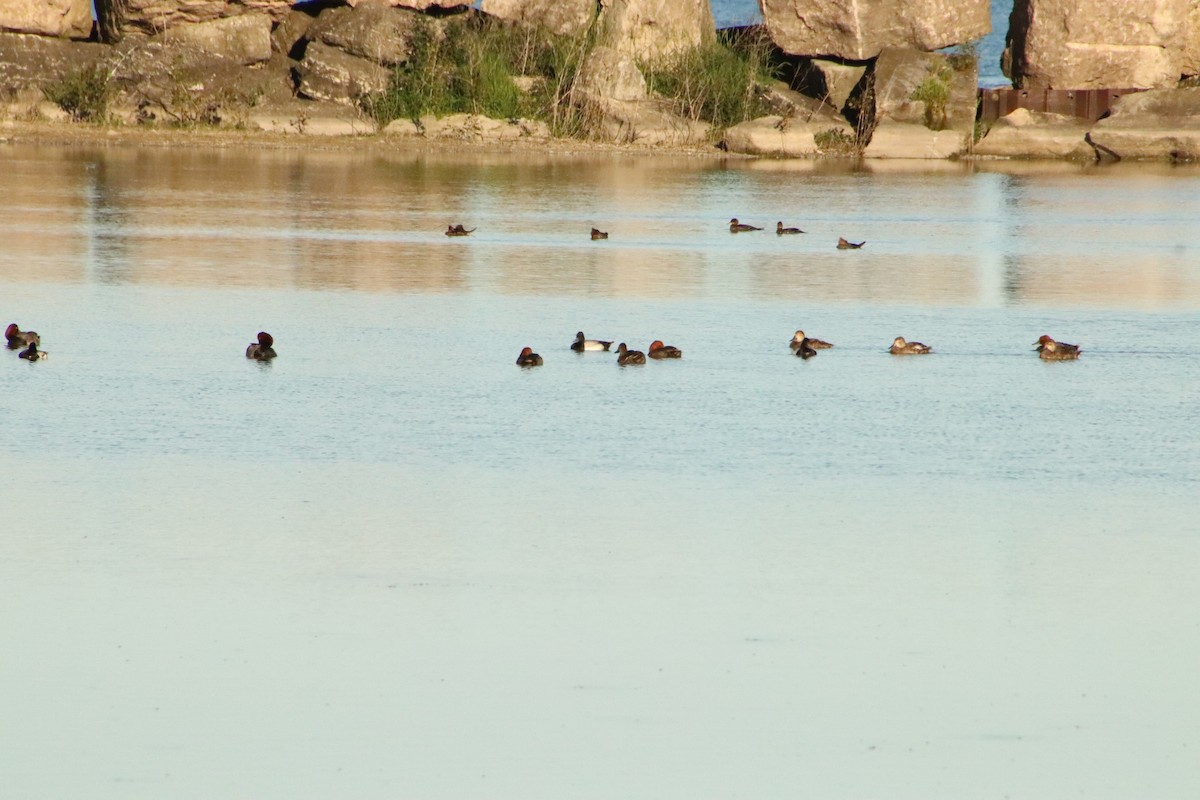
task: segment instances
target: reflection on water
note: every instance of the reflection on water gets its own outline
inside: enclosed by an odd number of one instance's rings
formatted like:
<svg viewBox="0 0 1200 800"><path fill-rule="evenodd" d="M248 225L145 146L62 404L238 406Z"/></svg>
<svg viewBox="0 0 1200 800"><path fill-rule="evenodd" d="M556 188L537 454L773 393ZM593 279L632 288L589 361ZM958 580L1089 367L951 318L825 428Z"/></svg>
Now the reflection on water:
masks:
<svg viewBox="0 0 1200 800"><path fill-rule="evenodd" d="M50 359L32 365L0 352L0 471L0 680L8 689L0 735L0 787L19 798L709 798L1192 797L1199 702L1195 686L1200 434L1198 170L1161 167L845 165L591 156L530 156L35 149L9 147L0 181L0 320L39 330ZM577 330L641 347L658 337L684 348L682 361L620 369L609 354L574 355L567 348ZM1042 332L1084 346L1080 362L1045 364L1030 348ZM800 237L727 233L730 216L770 227L778 219L809 231ZM786 343L797 326L837 345L805 362ZM279 359L259 365L241 354L258 329L274 333ZM894 358L883 351L896 334L932 343L930 357ZM544 355L545 367L520 371L512 362L526 343ZM441 235L454 222L480 228L465 240ZM868 240L863 251L836 251L837 236Z"/></svg>
<svg viewBox="0 0 1200 800"><path fill-rule="evenodd" d="M344 153L107 150L47 158L37 149L15 148L8 164L1 269L15 278L189 286L295 287L313 290L495 292L620 297L790 296L861 302L968 305L1037 304L1195 308L1200 306L1200 279L1189 255L1200 250L1200 234L1190 222L1200 210L1200 169L1167 166L987 165L878 163L859 171L818 161L716 161L626 156L394 155ZM762 234L730 236L724 224L733 215L769 228ZM778 218L807 230L806 236L779 239L768 230ZM461 221L480 230L468 239L446 240L444 226ZM836 252L831 245L841 236L869 242L860 253ZM612 239L595 244L585 237L592 224L611 230Z"/></svg>

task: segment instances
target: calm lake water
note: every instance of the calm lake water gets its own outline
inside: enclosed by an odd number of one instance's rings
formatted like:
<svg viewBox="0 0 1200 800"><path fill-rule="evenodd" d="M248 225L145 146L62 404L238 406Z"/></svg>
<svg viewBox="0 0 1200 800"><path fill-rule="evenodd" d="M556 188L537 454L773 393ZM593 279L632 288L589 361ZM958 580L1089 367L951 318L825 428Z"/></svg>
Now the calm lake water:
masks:
<svg viewBox="0 0 1200 800"><path fill-rule="evenodd" d="M1 787L13 798L912 798L1194 798L1198 781L1200 630L1200 169L1162 166L839 165L670 158L7 147L0 151L0 316L41 332L46 362L0 358L0 467L10 480L0 497ZM619 369L611 355L569 352L576 330L643 348L655 337L684 348L682 361ZM1043 332L1084 347L1078 363L1041 363L1030 347ZM798 326L837 345L806 362L792 356L786 343ZM728 218L801 226L806 235L728 234ZM278 360L249 363L242 351L260 328L275 334ZM933 345L933 356L903 359L884 352L897 334ZM523 371L512 363L524 344L544 355L545 367ZM464 240L441 235L458 221L479 230ZM837 237L868 241L861 251L836 251Z"/></svg>

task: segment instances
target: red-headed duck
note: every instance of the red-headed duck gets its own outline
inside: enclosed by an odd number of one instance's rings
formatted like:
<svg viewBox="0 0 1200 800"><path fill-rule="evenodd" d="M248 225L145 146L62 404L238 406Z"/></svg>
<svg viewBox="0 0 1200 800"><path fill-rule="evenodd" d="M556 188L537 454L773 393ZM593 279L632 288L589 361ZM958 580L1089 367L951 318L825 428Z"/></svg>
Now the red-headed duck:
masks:
<svg viewBox="0 0 1200 800"><path fill-rule="evenodd" d="M862 247L866 244L866 241L856 243L848 241L844 238L839 237L837 249L841 250L852 249L858 249Z"/></svg>
<svg viewBox="0 0 1200 800"><path fill-rule="evenodd" d="M923 343L917 342L908 342L902 337L896 337L893 342L889 350L890 354L902 355L927 354L931 352L931 348Z"/></svg>
<svg viewBox="0 0 1200 800"><path fill-rule="evenodd" d="M1042 335L1035 344L1035 348L1039 353L1039 357L1043 360L1049 360L1056 361L1077 359L1082 351L1078 345L1059 342L1046 335Z"/></svg>
<svg viewBox="0 0 1200 800"><path fill-rule="evenodd" d="M682 351L678 348L674 346L666 345L660 340L654 340L649 347L647 353L650 358L657 359L677 359L682 357Z"/></svg>
<svg viewBox="0 0 1200 800"><path fill-rule="evenodd" d="M463 225L459 224L450 225L444 235L453 237L458 236L466 236L478 229L465 229Z"/></svg>
<svg viewBox="0 0 1200 800"><path fill-rule="evenodd" d="M831 343L818 339L808 338L803 330L797 330L794 334L789 346L794 350L798 349L801 343L806 342L812 349L828 349L834 347Z"/></svg>
<svg viewBox="0 0 1200 800"><path fill-rule="evenodd" d="M796 227L784 227L783 221L778 221L776 231L777 235L783 235L802 234L806 232Z"/></svg>
<svg viewBox="0 0 1200 800"><path fill-rule="evenodd" d="M246 358L263 361L275 358L277 355L273 348L273 337L268 333L264 331L258 333L256 342L251 343L246 350Z"/></svg>
<svg viewBox="0 0 1200 800"><path fill-rule="evenodd" d="M603 240L608 239L609 235L608 232L604 232L597 229L593 227L591 230L591 240Z"/></svg>
<svg viewBox="0 0 1200 800"><path fill-rule="evenodd" d="M37 344L33 343L30 343L27 348L19 353L19 358L29 360L31 363L47 357L47 353L37 349Z"/></svg>
<svg viewBox="0 0 1200 800"><path fill-rule="evenodd" d="M16 323L10 323L7 327L5 334L8 348L13 349L18 349L26 347L31 344L40 344L40 337L35 331L21 331Z"/></svg>
<svg viewBox="0 0 1200 800"><path fill-rule="evenodd" d="M608 351L612 345L612 341L607 341L586 339L584 333L581 331L577 333L575 341L569 346L575 352L596 351Z"/></svg>
<svg viewBox="0 0 1200 800"><path fill-rule="evenodd" d="M543 358L538 354L533 352L532 347L524 347L521 351L516 361L517 365L523 367L531 367L543 365Z"/></svg>
<svg viewBox="0 0 1200 800"><path fill-rule="evenodd" d="M752 225L740 223L736 217L730 220L729 228L731 233L735 233L762 230L762 228L753 226Z"/></svg>
<svg viewBox="0 0 1200 800"><path fill-rule="evenodd" d="M617 361L619 365L646 364L646 359L645 354L640 351L633 350L629 350L624 342L618 345L618 357Z"/></svg>

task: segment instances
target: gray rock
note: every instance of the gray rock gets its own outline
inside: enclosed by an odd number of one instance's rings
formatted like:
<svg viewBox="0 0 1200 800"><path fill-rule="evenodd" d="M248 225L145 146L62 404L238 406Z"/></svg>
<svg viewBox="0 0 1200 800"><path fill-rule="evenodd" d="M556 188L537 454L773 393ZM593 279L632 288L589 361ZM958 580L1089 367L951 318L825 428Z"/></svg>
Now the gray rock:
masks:
<svg viewBox="0 0 1200 800"><path fill-rule="evenodd" d="M391 74L390 70L372 61L352 55L318 41L308 43L304 58L297 69L299 80L298 92L303 96L315 100L322 100L351 104L361 95L382 92L387 88Z"/></svg>
<svg viewBox="0 0 1200 800"><path fill-rule="evenodd" d="M1018 109L995 121L985 137L973 145L972 152L974 156L1022 159L1047 159L1094 160L1097 154L1087 141L1088 125L1082 118Z"/></svg>
<svg viewBox="0 0 1200 800"><path fill-rule="evenodd" d="M170 46L188 45L206 53L228 59L241 64L251 64L267 61L271 55L271 19L266 13L247 13L236 16L220 18L205 22L176 26L161 34L162 41Z"/></svg>
<svg viewBox="0 0 1200 800"><path fill-rule="evenodd" d="M388 5L393 7L419 11L464 9L469 6L471 0L384 0ZM375 0L346 0L346 4L353 7L366 2L371 2Z"/></svg>
<svg viewBox="0 0 1200 800"><path fill-rule="evenodd" d="M644 100L648 95L646 82L632 56L610 47L598 46L591 51L579 71L576 83L576 91L589 99L599 102L610 100L632 102Z"/></svg>
<svg viewBox="0 0 1200 800"><path fill-rule="evenodd" d="M1086 4L1078 0L1016 0L1010 26L1010 74L1016 86L1029 89L1156 88L1173 86L1181 76L1188 39L1188 19L1194 0L1092 0Z"/></svg>
<svg viewBox="0 0 1200 800"><path fill-rule="evenodd" d="M306 32L307 39L324 43L353 55L386 65L402 64L408 56L414 32L423 21L421 16L409 10L393 7L382 0L371 0L352 7L347 6L330 8L322 11Z"/></svg>
<svg viewBox="0 0 1200 800"><path fill-rule="evenodd" d="M481 9L485 14L541 28L560 35L575 35L584 32L595 19L599 6L598 0L482 0Z"/></svg>
<svg viewBox="0 0 1200 800"><path fill-rule="evenodd" d="M774 42L785 52L796 55L827 56L856 60L874 58L884 47L904 47L929 51L974 40L990 32L989 0L760 0L766 25Z"/></svg>
<svg viewBox="0 0 1200 800"><path fill-rule="evenodd" d="M59 38L86 39L90 34L92 26L91 0L4 0L0 5L0 31L34 34Z"/></svg>
<svg viewBox="0 0 1200 800"><path fill-rule="evenodd" d="M281 21L290 10L292 0L97 0L97 11L105 41L116 41L126 33L158 34L178 26L206 22L247 13L259 12L267 14L274 23Z"/></svg>
<svg viewBox="0 0 1200 800"><path fill-rule="evenodd" d="M804 93L823 100L839 111L844 109L851 95L862 79L867 69L866 65L847 64L821 59L807 59L797 72L803 73Z"/></svg>
<svg viewBox="0 0 1200 800"><path fill-rule="evenodd" d="M963 132L973 131L977 105L977 72L973 63L957 62L959 68L944 54L918 52L910 49L889 47L882 50L873 67L873 86L875 119L909 123L921 123L933 129L948 129ZM944 106L924 99L944 91Z"/></svg>
<svg viewBox="0 0 1200 800"><path fill-rule="evenodd" d="M779 157L812 157L820 155L853 155L854 148L823 148L819 142L832 133L842 142L853 142L854 132L844 120L834 124L820 118L808 123L773 115L741 123L728 129L725 134L724 145L729 152Z"/></svg>
<svg viewBox="0 0 1200 800"><path fill-rule="evenodd" d="M669 59L681 51L695 47L715 38L715 26L708 0L601 0L601 10L598 20L601 32L601 43L633 56L636 60L652 63Z"/></svg>
<svg viewBox="0 0 1200 800"><path fill-rule="evenodd" d="M891 159L945 159L963 154L967 148L967 136L959 131L951 130L933 131L923 125L884 120L877 125L863 154L864 158Z"/></svg>
<svg viewBox="0 0 1200 800"><path fill-rule="evenodd" d="M1111 114L1094 125L1089 134L1089 141L1104 154L1125 159L1150 159L1193 160L1200 159L1200 88L1155 90L1125 95L1114 104Z"/></svg>
<svg viewBox="0 0 1200 800"><path fill-rule="evenodd" d="M27 89L39 90L46 83L62 79L74 70L104 61L110 54L110 49L101 44L68 40L43 36L9 33L0 33L0 83L7 92L14 93Z"/></svg>
<svg viewBox="0 0 1200 800"><path fill-rule="evenodd" d="M314 14L300 8L294 8L276 25L271 34L272 51L286 56L291 54L295 51L296 47L305 37L316 18Z"/></svg>

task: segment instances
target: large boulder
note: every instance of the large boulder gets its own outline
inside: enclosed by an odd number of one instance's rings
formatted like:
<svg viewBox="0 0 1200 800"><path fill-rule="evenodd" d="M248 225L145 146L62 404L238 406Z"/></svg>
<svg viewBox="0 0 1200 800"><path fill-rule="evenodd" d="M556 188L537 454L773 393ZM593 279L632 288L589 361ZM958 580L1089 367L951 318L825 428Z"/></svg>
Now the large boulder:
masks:
<svg viewBox="0 0 1200 800"><path fill-rule="evenodd" d="M973 132L977 105L977 69L973 58L889 47L882 50L873 67L874 119L923 124L934 130L948 129L963 132Z"/></svg>
<svg viewBox="0 0 1200 800"><path fill-rule="evenodd" d="M828 56L854 60L865 60L877 56L883 48L891 46L933 50L974 40L991 31L989 0L760 0L765 23L774 42L784 51L793 55Z"/></svg>
<svg viewBox="0 0 1200 800"><path fill-rule="evenodd" d="M362 95L382 93L388 86L391 74L389 69L371 60L359 57L317 41L311 41L306 48L304 58L296 69L299 80L298 91L301 95L310 99L352 104Z"/></svg>
<svg viewBox="0 0 1200 800"><path fill-rule="evenodd" d="M389 6L419 11L427 11L431 10L438 11L465 9L469 6L471 0L384 0ZM374 2L374 0L345 0L346 4L353 7L365 2Z"/></svg>
<svg viewBox="0 0 1200 800"><path fill-rule="evenodd" d="M32 88L38 96L43 85L63 79L73 71L102 62L109 54L106 46L95 43L68 40L35 35L0 33L0 94L17 94Z"/></svg>
<svg viewBox="0 0 1200 800"><path fill-rule="evenodd" d="M776 115L773 115L741 123L728 129L724 139L724 146L729 152L779 157L810 157L822 155L848 156L856 154L855 133L844 119L832 119L817 117L807 121Z"/></svg>
<svg viewBox="0 0 1200 800"><path fill-rule="evenodd" d="M91 0L4 0L0 5L0 31L35 34L54 37L84 39L89 37L92 27Z"/></svg>
<svg viewBox="0 0 1200 800"><path fill-rule="evenodd" d="M216 19L207 22L177 26L164 32L161 37L164 42L171 45L182 44L188 45L206 53L228 59L241 64L253 64L267 61L271 55L271 37L272 19L265 13L257 12Z"/></svg>
<svg viewBox="0 0 1200 800"><path fill-rule="evenodd" d="M1024 89L1157 88L1173 86L1182 74L1188 40L1188 19L1194 0L1016 0L1010 22L1008 63L1013 84Z"/></svg>
<svg viewBox="0 0 1200 800"><path fill-rule="evenodd" d="M1019 108L995 121L984 138L975 144L972 151L975 156L1001 158L1095 160L1095 150L1087 141L1088 123L1080 118Z"/></svg>
<svg viewBox="0 0 1200 800"><path fill-rule="evenodd" d="M598 0L482 0L481 9L486 14L504 19L517 21L535 27L539 27L559 35L576 35L586 30L595 18L598 10Z"/></svg>
<svg viewBox="0 0 1200 800"><path fill-rule="evenodd" d="M291 9L291 0L96 0L96 8L103 38L107 41L116 41L126 33L157 34L181 25L206 22L247 13L260 12L269 16L273 23L281 21Z"/></svg>
<svg viewBox="0 0 1200 800"><path fill-rule="evenodd" d="M580 68L575 86L576 92L587 100L602 104L606 101L636 102L646 99L648 94L646 81L631 55L609 47L599 46L592 50Z"/></svg>
<svg viewBox="0 0 1200 800"><path fill-rule="evenodd" d="M967 147L966 134L952 130L934 131L921 124L888 121L879 122L872 135L871 140L863 153L864 158L897 159L945 159L963 154Z"/></svg>
<svg viewBox="0 0 1200 800"><path fill-rule="evenodd" d="M1093 125L1088 140L1105 155L1125 159L1200 160L1200 88L1156 90L1125 95L1115 103L1109 116Z"/></svg>
<svg viewBox="0 0 1200 800"><path fill-rule="evenodd" d="M325 9L307 29L305 36L309 41L317 41L355 56L385 65L399 65L407 59L414 33L422 21L421 16L411 11L394 7L381 0L371 0L353 7L345 6Z"/></svg>
<svg viewBox="0 0 1200 800"><path fill-rule="evenodd" d="M715 38L715 26L708 0L601 0L602 7L599 18L602 33L601 43L631 55L641 62L652 63L666 61L681 52L698 46Z"/></svg>

